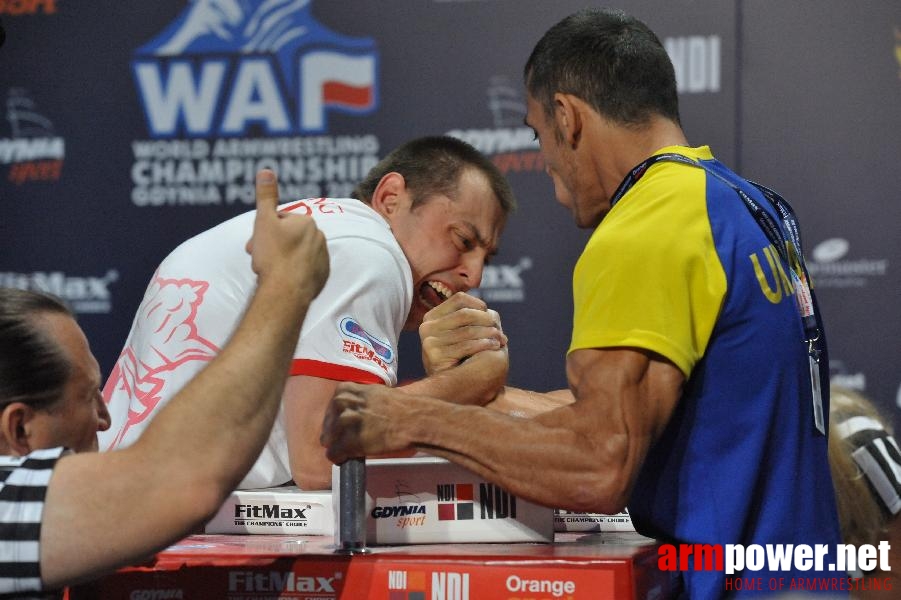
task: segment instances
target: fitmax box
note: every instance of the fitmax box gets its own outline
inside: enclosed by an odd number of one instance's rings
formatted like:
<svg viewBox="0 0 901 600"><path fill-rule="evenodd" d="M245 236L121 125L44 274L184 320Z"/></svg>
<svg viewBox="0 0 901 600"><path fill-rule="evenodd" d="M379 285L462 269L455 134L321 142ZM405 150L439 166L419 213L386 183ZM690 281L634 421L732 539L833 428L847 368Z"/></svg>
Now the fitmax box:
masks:
<svg viewBox="0 0 901 600"><path fill-rule="evenodd" d="M204 532L211 534L241 533L258 534L332 535L335 531L335 512L332 505L332 493L327 491L311 492L301 490L295 486L283 486L283 487L248 490L237 490L231 493L213 518L206 524Z"/></svg>
<svg viewBox="0 0 901 600"><path fill-rule="evenodd" d="M558 509L555 512L555 532L634 532L635 528L630 515L627 510L614 514L589 513L575 512Z"/></svg>
<svg viewBox="0 0 901 600"><path fill-rule="evenodd" d="M492 542L552 542L554 534L554 510L521 499L465 469L443 459L431 457L419 457L406 459L370 459L366 461L366 528L367 544L414 544ZM336 518L340 510L338 467L333 467L333 495Z"/></svg>

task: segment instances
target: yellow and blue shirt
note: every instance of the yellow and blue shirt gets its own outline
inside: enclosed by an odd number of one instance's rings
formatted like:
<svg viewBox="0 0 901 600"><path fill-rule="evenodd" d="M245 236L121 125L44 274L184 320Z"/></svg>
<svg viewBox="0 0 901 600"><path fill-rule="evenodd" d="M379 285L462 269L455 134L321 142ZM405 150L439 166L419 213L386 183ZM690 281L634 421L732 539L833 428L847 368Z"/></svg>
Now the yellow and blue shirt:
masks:
<svg viewBox="0 0 901 600"><path fill-rule="evenodd" d="M667 147L657 153L677 153L699 162L704 168L667 160L654 163L609 211L588 242L574 270L574 326L570 351L587 348L634 347L657 353L674 363L686 377L685 390L668 425L649 453L627 504L639 532L676 544L828 544L831 551L841 541L824 436L815 429L807 346L787 267L730 183L770 209L758 189L716 161L708 148ZM715 598L724 595L723 572L683 572L688 598ZM743 576L764 577L833 577L834 573L756 571ZM828 357L823 354L821 374L825 383Z"/></svg>

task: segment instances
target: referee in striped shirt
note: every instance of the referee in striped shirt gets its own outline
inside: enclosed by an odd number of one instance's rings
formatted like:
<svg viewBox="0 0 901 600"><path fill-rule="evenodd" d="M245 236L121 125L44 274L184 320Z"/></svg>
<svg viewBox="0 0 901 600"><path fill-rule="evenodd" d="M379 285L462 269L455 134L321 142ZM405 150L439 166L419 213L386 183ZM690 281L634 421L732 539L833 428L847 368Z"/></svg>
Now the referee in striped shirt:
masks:
<svg viewBox="0 0 901 600"><path fill-rule="evenodd" d="M212 515L252 465L267 438L276 415L292 353L309 305L328 277L328 255L324 238L310 218L277 213L278 193L275 175L266 169L257 175L257 215L249 247L258 287L239 326L223 351L162 410L138 441L127 449L98 454L96 432L109 427L109 416L99 391L100 369L72 313L59 300L37 292L0 288L0 597L36 597L136 561L184 537Z"/></svg>

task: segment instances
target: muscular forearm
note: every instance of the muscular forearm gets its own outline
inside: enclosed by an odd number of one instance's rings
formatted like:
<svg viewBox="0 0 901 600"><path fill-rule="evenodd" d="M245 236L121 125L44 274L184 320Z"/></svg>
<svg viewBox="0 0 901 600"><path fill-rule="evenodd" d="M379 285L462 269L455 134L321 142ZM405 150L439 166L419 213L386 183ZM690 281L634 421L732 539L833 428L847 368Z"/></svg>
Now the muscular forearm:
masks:
<svg viewBox="0 0 901 600"><path fill-rule="evenodd" d="M417 442L413 445L423 451L451 460L500 485L515 495L540 504L560 508L611 513L619 512L625 504L629 486L623 470L628 446L624 437L605 440L603 449L596 447L596 438L579 432L570 425L580 417L569 407L560 408L532 419L512 417L494 412L465 407L449 407L425 403L421 410L403 421L403 426ZM503 432L503 443L498 443L499 432ZM442 421L446 423L442 428L437 424Z"/></svg>
<svg viewBox="0 0 901 600"><path fill-rule="evenodd" d="M524 417L532 417L574 402L574 398L570 390L566 389L542 393L506 386L497 395L486 407L511 416Z"/></svg>
<svg viewBox="0 0 901 600"><path fill-rule="evenodd" d="M622 510L649 449L663 430L677 402L684 377L677 367L646 352L626 349L576 351L568 357L568 374L575 401L531 418L514 417L481 407L456 405L433 398L404 394L388 388L347 384L340 385L325 417L322 442L328 447L328 458L339 463L348 458L412 447L454 461L519 496L538 503L561 508L612 513ZM545 399L569 401L567 394L558 391Z"/></svg>
<svg viewBox="0 0 901 600"><path fill-rule="evenodd" d="M629 447L626 435L612 435L613 424L604 425L604 417L577 403L546 412L532 419L510 416L478 406L461 406L425 396L404 394L390 388L344 384L339 387L326 416L322 441L332 462L340 463L348 458L412 448L451 460L526 499L546 505L577 510L618 511L622 507L628 486L627 456Z"/></svg>

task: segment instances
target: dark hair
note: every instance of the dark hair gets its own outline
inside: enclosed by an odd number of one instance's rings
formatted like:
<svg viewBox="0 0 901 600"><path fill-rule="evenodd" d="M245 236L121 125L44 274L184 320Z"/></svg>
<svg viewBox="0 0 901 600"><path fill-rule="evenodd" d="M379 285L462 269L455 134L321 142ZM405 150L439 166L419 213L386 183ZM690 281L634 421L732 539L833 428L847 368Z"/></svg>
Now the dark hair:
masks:
<svg viewBox="0 0 901 600"><path fill-rule="evenodd" d="M442 194L452 197L457 188L461 175L466 168L474 168L485 176L504 214L508 216L515 208L515 199L509 184L497 167L486 157L468 143L450 136L428 136L409 141L394 150L373 167L353 192L353 197L368 203L380 181L387 173L396 172L402 175L413 197L413 207L423 203L432 195Z"/></svg>
<svg viewBox="0 0 901 600"><path fill-rule="evenodd" d="M674 69L668 54L658 38L645 24L621 11L608 9L585 9L567 17L549 29L533 49L524 69L524 79L528 93L544 108L546 115L552 116L554 108L553 95L558 92L573 95L590 104L598 113L619 124L640 126L656 113L679 123L678 99Z"/></svg>
<svg viewBox="0 0 901 600"><path fill-rule="evenodd" d="M36 408L45 408L61 398L72 367L63 350L36 321L35 317L43 313L55 313L75 317L61 300L46 294L12 288L0 288L0 408L12 402L24 402Z"/></svg>

